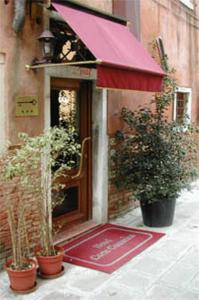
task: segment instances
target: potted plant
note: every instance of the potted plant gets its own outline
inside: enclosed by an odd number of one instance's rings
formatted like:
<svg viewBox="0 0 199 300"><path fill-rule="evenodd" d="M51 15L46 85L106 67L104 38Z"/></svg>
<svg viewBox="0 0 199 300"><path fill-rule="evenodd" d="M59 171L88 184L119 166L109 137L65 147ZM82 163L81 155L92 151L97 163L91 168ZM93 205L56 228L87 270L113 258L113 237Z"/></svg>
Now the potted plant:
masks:
<svg viewBox="0 0 199 300"><path fill-rule="evenodd" d="M8 151L3 155L2 160L3 166L1 174L1 178L4 184L5 210L7 213L9 227L10 231L12 251L12 258L6 261L5 268L8 274L10 281L10 287L14 292L23 293L34 291L36 287L36 261L30 257L30 247L28 237L27 225L28 221L28 202L26 196L26 192L23 188L23 177L25 174L26 169L23 164L23 159L21 160L20 152L16 151Z"/></svg>
<svg viewBox="0 0 199 300"><path fill-rule="evenodd" d="M0 270L4 264L5 256L6 252L5 245L3 241L0 241Z"/></svg>
<svg viewBox="0 0 199 300"><path fill-rule="evenodd" d="M27 189L34 190L38 207L38 211L40 226L40 241L38 247L35 248L37 260L39 265L39 275L45 278L52 278L61 275L63 270L62 264L63 254L63 249L53 244L52 211L55 206L61 203L63 199L59 197L53 197L52 192L57 193L63 188L65 187L60 179L68 176L68 172L77 165L80 155L80 145L77 141L77 134L72 126L68 126L68 128L59 127L54 127L35 137L30 137L26 134L21 134L20 136L23 141L23 145L20 150L21 154L25 159L25 163L27 171L26 177L24 181ZM29 169L34 170L33 174L28 171Z"/></svg>
<svg viewBox="0 0 199 300"><path fill-rule="evenodd" d="M118 188L127 189L134 193L135 199L140 200L141 208L145 225L157 227L172 225L176 200L181 190L187 186L197 173L197 157L196 144L194 138L194 126L185 124L179 126L174 122L168 122L166 115L166 111L173 97L175 86L173 79L167 76L164 81L164 90L161 94L156 94L153 103L155 106L152 110L148 107L141 107L135 111L131 111L126 108L122 108L121 117L126 127L123 130L116 133L116 145L112 156L114 172L113 181Z"/></svg>

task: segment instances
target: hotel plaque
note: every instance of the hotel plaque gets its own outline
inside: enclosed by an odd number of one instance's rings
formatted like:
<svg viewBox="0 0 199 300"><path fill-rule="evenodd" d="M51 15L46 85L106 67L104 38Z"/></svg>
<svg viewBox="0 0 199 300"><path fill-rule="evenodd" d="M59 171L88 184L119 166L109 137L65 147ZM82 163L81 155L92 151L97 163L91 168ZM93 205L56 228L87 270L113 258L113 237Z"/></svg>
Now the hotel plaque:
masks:
<svg viewBox="0 0 199 300"><path fill-rule="evenodd" d="M38 97L36 96L17 96L16 99L16 116L18 117L37 116L39 115L38 102Z"/></svg>

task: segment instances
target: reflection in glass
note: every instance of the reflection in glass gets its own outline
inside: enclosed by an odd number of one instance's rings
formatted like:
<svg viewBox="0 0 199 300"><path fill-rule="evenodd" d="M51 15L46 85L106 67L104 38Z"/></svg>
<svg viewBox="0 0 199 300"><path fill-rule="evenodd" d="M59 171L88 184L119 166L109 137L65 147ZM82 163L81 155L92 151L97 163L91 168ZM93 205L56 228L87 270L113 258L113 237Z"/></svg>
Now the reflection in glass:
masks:
<svg viewBox="0 0 199 300"><path fill-rule="evenodd" d="M75 90L61 90L60 89L58 98L59 104L59 119L60 125L66 125L64 126L73 125L77 132L78 130L78 125L77 127L78 121L78 117L77 98L77 94Z"/></svg>
<svg viewBox="0 0 199 300"><path fill-rule="evenodd" d="M54 208L52 213L53 217L58 217L65 214L66 213L72 212L78 209L78 187L69 187L71 188L66 188L61 191L61 194L60 192L58 193L54 192L53 194L53 198L59 197L64 198L63 202L59 205Z"/></svg>

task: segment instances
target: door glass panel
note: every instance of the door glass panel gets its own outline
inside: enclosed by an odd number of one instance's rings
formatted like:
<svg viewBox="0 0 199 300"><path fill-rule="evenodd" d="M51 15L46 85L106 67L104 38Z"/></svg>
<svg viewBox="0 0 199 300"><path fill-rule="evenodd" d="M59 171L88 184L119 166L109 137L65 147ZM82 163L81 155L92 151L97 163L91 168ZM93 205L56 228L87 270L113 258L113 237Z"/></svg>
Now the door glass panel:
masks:
<svg viewBox="0 0 199 300"><path fill-rule="evenodd" d="M52 90L51 95L51 126L61 126L66 127L70 125L74 126L75 130L79 135L79 107L78 94L76 90L67 90L63 89L65 90Z"/></svg>
<svg viewBox="0 0 199 300"><path fill-rule="evenodd" d="M77 92L74 90L60 90L59 93L58 97L59 107L59 121L60 125L65 126L71 125L74 126L75 130L79 133L79 109L77 101Z"/></svg>
<svg viewBox="0 0 199 300"><path fill-rule="evenodd" d="M58 217L64 214L74 211L78 209L78 187L71 187L62 190L61 195L60 194L58 195L64 198L64 199L62 203L58 206L54 208L53 213L52 212L53 217Z"/></svg>
<svg viewBox="0 0 199 300"><path fill-rule="evenodd" d="M77 139L80 140L80 125L79 127L80 119L80 108L79 104L78 93L76 90L62 89L52 89L51 92L51 127L56 126L61 126L66 128L71 125L74 127L77 134ZM65 214L78 210L79 200L78 202L79 192L79 186L72 186L74 187L65 188L58 194L52 191L52 197L57 198L64 199L62 203L56 207L53 211L53 217L58 217ZM57 163L57 167L63 161L63 157L60 157ZM79 158L77 161L76 157L72 159L77 162L76 167L77 168L79 164Z"/></svg>

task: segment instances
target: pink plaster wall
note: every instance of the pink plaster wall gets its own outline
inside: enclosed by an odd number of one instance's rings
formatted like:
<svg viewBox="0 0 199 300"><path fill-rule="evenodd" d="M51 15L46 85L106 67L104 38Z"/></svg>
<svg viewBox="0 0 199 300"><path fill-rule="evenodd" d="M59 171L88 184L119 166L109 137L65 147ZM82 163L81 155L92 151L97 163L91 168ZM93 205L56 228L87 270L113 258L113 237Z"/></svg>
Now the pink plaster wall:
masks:
<svg viewBox="0 0 199 300"><path fill-rule="evenodd" d="M169 0L149 0L151 1L140 0L140 32L141 42L146 49L152 54L151 46L150 44L156 37L161 36L164 43L166 53L168 54L170 65L176 69L175 77L179 86L188 87L192 87L192 121L199 121L198 107L199 99L199 87L198 83L199 79L199 70L198 66L199 58L199 33L196 27L198 25L199 7L196 6L194 13L184 6L177 0L173 1ZM111 136L121 125L118 119L118 116L122 106L126 106L132 109L136 109L139 104L149 103L152 96L152 94L148 93L132 91L127 92L123 91L117 92L109 92L108 111L108 132ZM125 5L125 1L116 2L117 0L114 3L117 10L117 2L122 15L125 11L121 4ZM172 115L172 105L168 112L170 119Z"/></svg>
<svg viewBox="0 0 199 300"><path fill-rule="evenodd" d="M35 72L31 71L27 72L25 68L25 64L30 64L35 55L40 59L40 50L38 45L37 38L43 30L42 17L42 8L33 3L32 7L32 15L30 16L27 8L25 23L22 32L16 35L12 29L13 14L14 10L12 0L5 6L4 1L0 1L0 52L6 54L5 69L6 67L5 84L5 101L7 109L7 137L13 144L17 143L17 132L24 131L32 135L36 135L43 129L44 123L44 90L43 71L39 70ZM199 95L199 70L198 65L199 59L198 55L199 44L198 27L199 5L194 12L187 9L177 0L140 0L140 34L141 42L146 49L150 52L151 48L150 44L154 38L160 35L163 39L166 52L168 54L170 63L176 70L176 76L179 86L192 87L192 114L193 120L199 121L198 111ZM119 119L119 115L122 107L127 106L134 110L140 105L145 104L150 105L150 101L152 97L152 93L133 91L108 91L108 135L113 135L117 129L120 129L122 125ZM15 100L16 96L26 96L29 95L37 95L39 98L39 117L15 117ZM79 0L83 3L111 14L113 7L112 0ZM109 200L110 207L108 215L114 215L118 213L119 208L114 206L118 203L118 194L110 188L109 194L114 198ZM114 0L114 5L120 5L121 13L120 15L127 11L121 5L128 3L124 0L122 1ZM37 22L36 17L40 17L40 23ZM128 195L127 200L127 207L130 199ZM172 109L170 109L169 113L171 118ZM127 14L134 16L135 12ZM131 10L131 1L128 1ZM130 20L133 25L134 20Z"/></svg>
<svg viewBox="0 0 199 300"><path fill-rule="evenodd" d="M108 133L111 137L117 131L115 130L121 129L122 123L119 118L120 118L120 114L122 107L128 107L134 110L138 108L141 105L149 105L151 99L153 94L148 92L134 91L109 91L108 96Z"/></svg>
<svg viewBox="0 0 199 300"><path fill-rule="evenodd" d="M141 38L144 45L148 48L148 43L156 37L161 36L164 43L165 51L169 58L170 65L176 69L175 77L179 86L188 87L192 88L192 120L199 122L198 107L199 89L198 85L199 77L198 67L199 51L199 33L198 29L199 21L198 19L199 15L199 9L196 5L194 12L185 7L180 1L161 0L153 1L141 1Z"/></svg>
<svg viewBox="0 0 199 300"><path fill-rule="evenodd" d="M112 13L112 0L91 0L93 1L89 0L79 0L78 2L83 4L81 5L87 5L93 8L95 8L103 11L107 13Z"/></svg>
<svg viewBox="0 0 199 300"><path fill-rule="evenodd" d="M6 58L5 63L6 72L5 79L5 102L7 110L7 121L6 125L7 137L13 144L17 143L17 132L24 131L32 135L35 135L42 131L44 124L44 88L43 71L39 70L35 72L31 71L27 72L25 68L25 64L30 64L35 55L40 59L40 53L37 38L43 30L42 17L42 8L33 3L32 8L32 15L30 16L27 8L25 23L22 32L16 35L12 29L13 11L14 13L13 1L10 0L8 5L5 5L3 0L0 0L0 53L5 53ZM199 59L198 55L199 51L198 25L199 5L196 9L194 13L187 9L177 0L140 0L140 15L141 41L144 47L151 51L149 44L155 38L160 35L163 39L166 51L169 57L170 63L176 70L176 76L179 85L186 87L191 87L193 92L192 105L192 113L193 119L199 121L198 113L199 93L199 70L198 65ZM135 110L138 106L147 103L149 106L152 94L143 92L131 91L108 91L108 131L109 135L113 135L115 131L121 127L119 116L122 107L127 106ZM15 117L15 100L16 96L26 96L29 95L37 95L39 98L39 117ZM114 216L132 206L132 196L127 193L119 194L110 184L109 191L109 216ZM83 3L107 12L112 12L112 0L79 0ZM3 195L4 187L1 187L0 194L0 202L3 203L4 199ZM114 0L115 4L125 5L125 1ZM7 225L5 214L1 217ZM40 23L37 22L36 17L40 17ZM127 10L121 8L121 14ZM8 229L6 229L5 236L8 236ZM123 203L122 209L119 203ZM127 1L130 5L132 0ZM135 20L129 20L133 23ZM134 11L131 15L135 15Z"/></svg>
<svg viewBox="0 0 199 300"><path fill-rule="evenodd" d="M115 133L117 129L121 129L122 124L119 119L121 108L125 106L130 108L134 110L140 106L138 105L149 105L153 94L148 92L134 91L109 91L108 96L108 133L111 137ZM136 16L137 11L128 11L136 9L136 6L130 0L126 1L120 0L113 0L113 14L126 18L132 24L139 28L139 24L135 23L140 21L140 16L133 20L133 16ZM133 34L133 29L131 26L130 29ZM131 20L127 18L131 16Z"/></svg>
<svg viewBox="0 0 199 300"><path fill-rule="evenodd" d="M36 135L43 129L44 123L44 111L43 70L41 69L35 72L31 71L26 71L25 65L30 63L36 55L39 59L40 54L41 56L37 37L41 34L43 26L42 23L42 8L35 4L32 5L32 15L29 14L29 7L27 7L25 22L22 32L15 34L12 28L12 23L14 12L14 1L9 1L8 5L4 5L4 1L0 1L0 52L6 54L5 69L5 89L6 99L5 97L7 115L6 130L6 136L13 144L17 143L17 132L27 132L31 135ZM16 96L38 95L39 99L39 117L15 117L15 111L16 108L15 103ZM91 2L90 0L80 0L82 3L101 10L107 12L111 13L112 9L112 0L96 0ZM39 25L36 20L36 17L40 19Z"/></svg>
<svg viewBox="0 0 199 300"><path fill-rule="evenodd" d="M25 22L22 32L15 34L12 28L12 23L14 11L13 1L10 1L8 5L4 5L4 1L0 1L0 52L5 53L6 54L5 65L5 89L6 99L5 97L7 115L6 134L7 138L14 144L17 143L17 132L27 132L32 135L38 134L43 129L43 76L42 71L34 72L31 71L27 72L25 68L25 64L30 64L35 55L39 56L40 50L38 44L37 38L42 31L42 12L40 7L33 5L32 8L32 15L30 16L27 8ZM16 96L26 96L29 95L37 95L39 98L39 117L15 117L15 102ZM36 16L40 17L41 24L37 24L36 20Z"/></svg>
<svg viewBox="0 0 199 300"><path fill-rule="evenodd" d="M140 30L140 40L144 47L159 61L157 53L152 52L152 48L150 44L156 37L161 36L164 43L166 53L168 54L170 65L176 69L176 78L179 86L188 87L192 87L192 120L199 122L199 84L199 70L198 66L199 56L199 33L198 28L199 6L196 6L194 13L181 4L179 0L140 0L140 23L138 27ZM122 107L126 106L133 110L145 103L149 105L153 94L133 91L109 91L108 108L108 130L109 136L113 136L117 129L121 129L123 125L118 118ZM124 212L132 207L133 197L123 190L123 195L117 191L113 185L109 181L109 217L114 217L119 214ZM132 1L113 0L114 4L113 8L115 13L121 16L127 15L127 11L126 3L131 6ZM168 112L170 120L172 116L172 105ZM114 139L110 139L110 150L114 145ZM137 20L129 20L133 23ZM136 15L135 12L131 14Z"/></svg>
<svg viewBox="0 0 199 300"><path fill-rule="evenodd" d="M42 130L44 121L43 96L43 70L35 72L25 70L25 65L30 63L35 56L39 56L40 52L37 40L36 39L42 31L42 24L37 24L35 16L39 16L42 23L42 13L41 8L33 4L32 17L27 11L24 28L20 34L16 35L11 27L13 16L13 1L10 1L8 5L4 5L4 1L0 1L0 51L6 54L6 102L8 119L7 124L7 136L13 143L17 143L16 132L21 131L26 131L32 135L39 133ZM198 63L198 49L199 45L197 29L198 21L196 17L199 9L196 7L195 15L178 1L162 0L154 0L146 1L142 0L140 3L140 13L141 41L145 48L150 49L149 43L156 37L160 35L163 39L166 51L169 57L170 63L176 70L176 77L180 86L191 87L193 92L192 103L192 115L194 120L198 120L198 106L199 88L197 84L199 78ZM150 93L131 91L127 92L123 91L117 92L109 92L108 111L108 133L112 135L120 124L118 120L118 116L121 106L128 106L134 109L139 105L150 101L151 97ZM38 95L39 99L39 117L15 117L15 96L20 96L33 95ZM112 0L79 0L84 4L109 12L112 10ZM119 3L124 3L125 6L125 1Z"/></svg>

